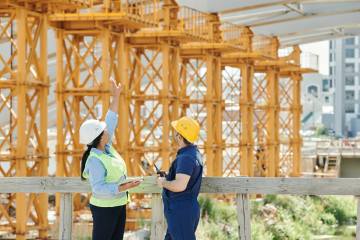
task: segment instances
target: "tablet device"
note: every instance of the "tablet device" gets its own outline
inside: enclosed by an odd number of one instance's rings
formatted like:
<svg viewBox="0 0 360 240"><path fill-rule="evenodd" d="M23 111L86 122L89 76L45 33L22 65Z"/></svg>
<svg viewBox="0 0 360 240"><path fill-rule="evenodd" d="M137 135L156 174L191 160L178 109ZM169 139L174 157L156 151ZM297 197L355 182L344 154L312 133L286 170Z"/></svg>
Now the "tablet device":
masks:
<svg viewBox="0 0 360 240"><path fill-rule="evenodd" d="M122 184L135 181L142 181L145 179L142 177L131 177L129 178L128 178L121 182L121 184Z"/></svg>

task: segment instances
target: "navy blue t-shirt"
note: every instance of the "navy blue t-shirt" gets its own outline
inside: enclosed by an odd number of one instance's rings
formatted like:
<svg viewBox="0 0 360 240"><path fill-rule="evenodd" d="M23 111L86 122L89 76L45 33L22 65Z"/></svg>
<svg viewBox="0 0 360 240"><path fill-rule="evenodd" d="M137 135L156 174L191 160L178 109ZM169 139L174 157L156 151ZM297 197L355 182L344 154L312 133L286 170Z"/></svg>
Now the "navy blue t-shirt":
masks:
<svg viewBox="0 0 360 240"><path fill-rule="evenodd" d="M170 181L175 180L176 174L180 173L185 174L190 176L190 179L186 188L183 192L171 192L170 190L164 189L166 196L170 198L182 195L186 192L191 191L195 185L194 194L196 198L199 193L201 183L202 173L202 165L203 165L200 153L196 145L191 145L186 146L180 149L177 153L176 159L172 163L167 176L166 180Z"/></svg>

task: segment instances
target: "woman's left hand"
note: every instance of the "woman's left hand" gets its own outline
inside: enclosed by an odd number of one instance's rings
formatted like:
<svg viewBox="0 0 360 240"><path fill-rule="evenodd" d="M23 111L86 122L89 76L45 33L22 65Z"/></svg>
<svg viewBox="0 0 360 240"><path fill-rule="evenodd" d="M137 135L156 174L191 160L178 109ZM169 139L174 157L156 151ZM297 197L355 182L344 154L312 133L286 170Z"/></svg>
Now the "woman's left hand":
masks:
<svg viewBox="0 0 360 240"><path fill-rule="evenodd" d="M112 77L111 81L112 87L112 92L113 96L119 96L123 89L123 87L121 83L117 84L115 80Z"/></svg>

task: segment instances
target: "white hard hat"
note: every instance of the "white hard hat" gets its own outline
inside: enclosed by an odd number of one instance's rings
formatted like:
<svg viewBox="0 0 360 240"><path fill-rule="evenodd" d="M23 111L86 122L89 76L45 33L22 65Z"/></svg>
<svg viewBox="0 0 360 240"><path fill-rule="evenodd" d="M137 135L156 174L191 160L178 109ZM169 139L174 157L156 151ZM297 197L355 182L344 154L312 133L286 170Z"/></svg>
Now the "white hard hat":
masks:
<svg viewBox="0 0 360 240"><path fill-rule="evenodd" d="M80 130L80 143L83 144L89 144L95 140L105 129L106 128L106 124L105 122L94 119L90 119L92 120L87 120L81 125Z"/></svg>

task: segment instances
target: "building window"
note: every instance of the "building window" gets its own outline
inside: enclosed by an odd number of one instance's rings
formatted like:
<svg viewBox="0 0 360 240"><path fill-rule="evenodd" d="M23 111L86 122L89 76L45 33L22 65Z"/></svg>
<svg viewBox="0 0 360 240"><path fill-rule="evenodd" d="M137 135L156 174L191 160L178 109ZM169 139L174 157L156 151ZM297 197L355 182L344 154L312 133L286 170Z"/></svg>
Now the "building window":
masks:
<svg viewBox="0 0 360 240"><path fill-rule="evenodd" d="M329 79L323 79L322 82L322 86L323 92L328 92L329 90Z"/></svg>
<svg viewBox="0 0 360 240"><path fill-rule="evenodd" d="M346 63L345 66L345 72L350 73L354 73L355 71L355 67L354 63Z"/></svg>
<svg viewBox="0 0 360 240"><path fill-rule="evenodd" d="M345 40L345 44L348 45L354 45L355 43L355 38L348 38L346 39Z"/></svg>
<svg viewBox="0 0 360 240"><path fill-rule="evenodd" d="M329 103L329 96L325 96L325 103Z"/></svg>
<svg viewBox="0 0 360 240"><path fill-rule="evenodd" d="M355 50L353 49L345 49L345 57L348 58L355 58Z"/></svg>
<svg viewBox="0 0 360 240"><path fill-rule="evenodd" d="M314 96L315 97L317 97L318 91L318 87L313 85L312 85L308 87L308 94L310 94Z"/></svg>
<svg viewBox="0 0 360 240"><path fill-rule="evenodd" d="M348 90L346 91L345 92L345 100L351 101L355 100L355 92L352 90Z"/></svg>
<svg viewBox="0 0 360 240"><path fill-rule="evenodd" d="M331 75L335 74L333 71L333 67L330 67L329 70L329 74Z"/></svg>
<svg viewBox="0 0 360 240"><path fill-rule="evenodd" d="M354 113L355 111L355 104L353 103L345 103L345 112L348 113Z"/></svg>
<svg viewBox="0 0 360 240"><path fill-rule="evenodd" d="M331 78L329 81L329 85L331 89L333 86L333 82Z"/></svg>
<svg viewBox="0 0 360 240"><path fill-rule="evenodd" d="M330 41L330 49L334 48L333 47L333 41Z"/></svg>
<svg viewBox="0 0 360 240"><path fill-rule="evenodd" d="M354 86L355 84L355 77L353 76L346 76L345 79L345 85L350 86Z"/></svg>
<svg viewBox="0 0 360 240"><path fill-rule="evenodd" d="M331 52L329 55L329 61L332 62L333 60L333 54Z"/></svg>

